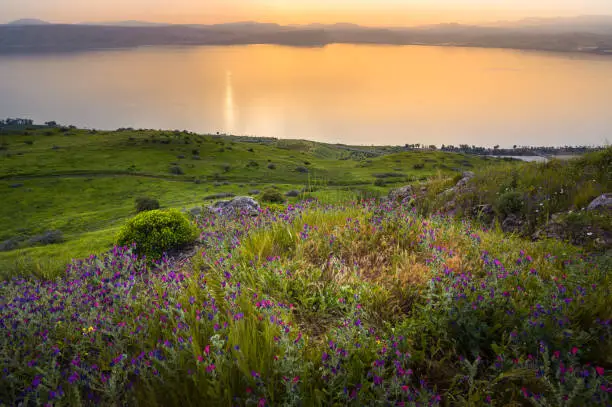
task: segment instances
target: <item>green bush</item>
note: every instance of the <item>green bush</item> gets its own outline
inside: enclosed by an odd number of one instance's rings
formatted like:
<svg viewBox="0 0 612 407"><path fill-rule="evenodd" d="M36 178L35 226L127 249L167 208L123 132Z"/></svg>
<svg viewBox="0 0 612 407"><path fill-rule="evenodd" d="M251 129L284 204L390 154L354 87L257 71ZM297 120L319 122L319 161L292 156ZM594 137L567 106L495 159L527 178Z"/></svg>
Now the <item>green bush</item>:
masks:
<svg viewBox="0 0 612 407"><path fill-rule="evenodd" d="M170 173L176 175L183 175L184 173L184 172L181 167L178 166L178 165L174 165L170 167Z"/></svg>
<svg viewBox="0 0 612 407"><path fill-rule="evenodd" d="M158 259L166 252L184 247L195 241L197 234L197 228L189 221L187 217L177 210L154 210L141 213L127 222L120 232L117 239L117 244L121 246L126 246L135 243L137 253L151 259Z"/></svg>
<svg viewBox="0 0 612 407"><path fill-rule="evenodd" d="M385 180L381 178L377 178L374 182L374 185L378 187L384 187L386 184Z"/></svg>
<svg viewBox="0 0 612 407"><path fill-rule="evenodd" d="M522 212L524 205L524 200L522 194L516 191L510 191L502 194L498 199L496 204L498 213L505 216L512 214L517 214Z"/></svg>
<svg viewBox="0 0 612 407"><path fill-rule="evenodd" d="M159 202L155 199L147 197L140 197L135 200L135 208L137 213L154 210L161 208Z"/></svg>
<svg viewBox="0 0 612 407"><path fill-rule="evenodd" d="M276 203L284 203L285 200L282 194L277 190L271 188L267 188L263 193L261 199L263 202Z"/></svg>

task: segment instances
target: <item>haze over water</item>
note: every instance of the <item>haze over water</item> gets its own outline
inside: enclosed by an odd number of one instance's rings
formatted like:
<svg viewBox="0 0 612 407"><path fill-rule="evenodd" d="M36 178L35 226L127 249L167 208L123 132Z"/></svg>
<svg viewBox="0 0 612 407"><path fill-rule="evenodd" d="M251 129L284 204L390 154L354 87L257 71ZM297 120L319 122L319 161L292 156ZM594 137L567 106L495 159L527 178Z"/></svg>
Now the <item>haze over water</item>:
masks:
<svg viewBox="0 0 612 407"><path fill-rule="evenodd" d="M612 140L612 57L490 49L404 46L333 45L321 48L303 48L259 45L254 46L163 48L153 48L35 56L0 56L0 117L25 117L40 122L51 120L83 127L113 129L121 127L173 129L185 129L202 133L216 132L267 137L308 139L327 142L351 144L401 145L406 143L499 145L600 145Z"/></svg>

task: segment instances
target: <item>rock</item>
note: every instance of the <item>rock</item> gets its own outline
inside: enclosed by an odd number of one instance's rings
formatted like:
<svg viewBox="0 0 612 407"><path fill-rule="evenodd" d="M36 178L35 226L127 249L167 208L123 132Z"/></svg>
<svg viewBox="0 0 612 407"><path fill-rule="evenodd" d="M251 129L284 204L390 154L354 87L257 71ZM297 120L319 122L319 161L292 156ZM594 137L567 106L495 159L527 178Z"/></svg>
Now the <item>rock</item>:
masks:
<svg viewBox="0 0 612 407"><path fill-rule="evenodd" d="M602 211L606 210L608 211L612 210L612 193L607 193L601 195L590 203L587 208L588 211Z"/></svg>
<svg viewBox="0 0 612 407"><path fill-rule="evenodd" d="M469 182L475 175L473 172L469 171L465 171L462 175L462 179L458 181L456 185L455 184L455 189L459 189L465 187Z"/></svg>
<svg viewBox="0 0 612 407"><path fill-rule="evenodd" d="M478 205L472 208L472 214L473 216L482 220L488 222L493 220L495 216L495 213L492 205L488 204L483 204L485 205Z"/></svg>
<svg viewBox="0 0 612 407"><path fill-rule="evenodd" d="M413 190L412 186L408 185L403 187L390 191L389 196L388 195L390 201L397 202L402 202L413 197Z"/></svg>
<svg viewBox="0 0 612 407"><path fill-rule="evenodd" d="M2 242L0 242L0 252L9 251L13 250L18 248L20 243L22 239L15 238L11 238Z"/></svg>
<svg viewBox="0 0 612 407"><path fill-rule="evenodd" d="M64 241L63 233L58 230L49 230L40 235L33 236L29 240L29 244L34 245L46 245L60 243Z"/></svg>
<svg viewBox="0 0 612 407"><path fill-rule="evenodd" d="M190 209L189 212L192 216L198 216L202 214L202 207L194 207Z"/></svg>
<svg viewBox="0 0 612 407"><path fill-rule="evenodd" d="M296 190L290 190L292 191L288 191L285 195L287 197L298 197L300 194L300 192Z"/></svg>
<svg viewBox="0 0 612 407"><path fill-rule="evenodd" d="M260 206L258 202L251 197L243 196L237 197L231 200L221 201L217 202L213 205L211 207L215 212L223 214L236 214L240 213L247 214L253 216L257 216L260 211Z"/></svg>
<svg viewBox="0 0 612 407"><path fill-rule="evenodd" d="M524 225L524 220L520 216L513 214L509 214L504 220L502 224L502 230L507 233L521 233L523 229Z"/></svg>
<svg viewBox="0 0 612 407"><path fill-rule="evenodd" d="M593 249L601 249L608 250L612 248L612 233L608 227L606 227L605 222L599 221L595 219L590 222L585 222L583 218L573 219L571 213L558 213L551 216L551 220L545 225L539 228L532 236L532 240L549 239L555 239L569 242L572 244L580 246L587 246ZM601 218L607 215L601 214Z"/></svg>
<svg viewBox="0 0 612 407"><path fill-rule="evenodd" d="M251 190L247 193L250 195L258 195L260 194L260 190L254 189L255 190Z"/></svg>
<svg viewBox="0 0 612 407"><path fill-rule="evenodd" d="M10 188L20 188L24 186L24 184L22 183L18 183L14 184L12 184L11 183Z"/></svg>
<svg viewBox="0 0 612 407"><path fill-rule="evenodd" d="M558 222L558 216L557 219L553 219L545 225L539 228L532 236L532 240L551 239L564 240L565 236L565 230L566 226L562 222Z"/></svg>

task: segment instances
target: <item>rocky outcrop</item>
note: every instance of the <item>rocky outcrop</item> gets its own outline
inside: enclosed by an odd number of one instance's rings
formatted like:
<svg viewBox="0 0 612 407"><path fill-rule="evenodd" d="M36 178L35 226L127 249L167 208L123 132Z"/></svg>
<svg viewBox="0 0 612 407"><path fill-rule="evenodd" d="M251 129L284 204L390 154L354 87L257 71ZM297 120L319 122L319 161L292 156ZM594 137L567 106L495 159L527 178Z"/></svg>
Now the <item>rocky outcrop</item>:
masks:
<svg viewBox="0 0 612 407"><path fill-rule="evenodd" d="M503 221L501 226L503 231L507 233L515 233L522 234L525 232L525 228L526 224L524 218L518 215L514 214L509 214Z"/></svg>
<svg viewBox="0 0 612 407"><path fill-rule="evenodd" d="M466 186L469 182L475 176L474 172L468 171L466 171L462 173L462 177L457 183L454 188L456 189L460 189Z"/></svg>
<svg viewBox="0 0 612 407"><path fill-rule="evenodd" d="M547 239L555 239L569 242L575 245L586 246L597 249L608 249L612 248L612 232L606 221L608 218L603 214L597 215L602 217L601 221L594 221L586 222L580 220L580 216L576 217L575 214L569 213L558 213L553 215L548 223L540 228L532 235L532 239L536 240Z"/></svg>
<svg viewBox="0 0 612 407"><path fill-rule="evenodd" d="M441 193L441 195L449 195L454 194L460 192L466 192L468 188L469 181L476 175L470 171L466 171L462 173L462 178L452 187L448 189Z"/></svg>
<svg viewBox="0 0 612 407"><path fill-rule="evenodd" d="M492 223L495 218L495 212L492 205L488 204L482 204L484 205L479 205L472 207L472 213L471 213L473 217L482 221L486 223Z"/></svg>
<svg viewBox="0 0 612 407"><path fill-rule="evenodd" d="M612 211L612 193L607 193L601 195L590 203L587 208L588 211Z"/></svg>
<svg viewBox="0 0 612 407"><path fill-rule="evenodd" d="M246 214L252 216L257 216L260 212L260 206L258 202L251 197L246 196L242 196L231 199L232 200L218 201L209 208L217 213L230 215L239 214Z"/></svg>
<svg viewBox="0 0 612 407"><path fill-rule="evenodd" d="M390 201L397 202L402 202L413 197L413 190L412 186L408 185L403 187L390 191L388 198Z"/></svg>

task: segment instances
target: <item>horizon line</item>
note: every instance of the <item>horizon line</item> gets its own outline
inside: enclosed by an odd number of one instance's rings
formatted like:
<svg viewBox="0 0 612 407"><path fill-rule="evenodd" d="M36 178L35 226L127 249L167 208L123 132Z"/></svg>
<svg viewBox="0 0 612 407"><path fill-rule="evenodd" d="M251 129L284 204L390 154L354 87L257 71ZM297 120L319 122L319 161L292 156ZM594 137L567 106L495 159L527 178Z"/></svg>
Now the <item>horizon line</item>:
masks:
<svg viewBox="0 0 612 407"><path fill-rule="evenodd" d="M476 26L484 24L515 23L526 22L530 20L557 20L587 17L607 17L612 18L612 14L578 14L570 16L564 15L542 17L537 15L516 19L501 19L491 20L469 23L464 23L457 21L442 21L435 23L404 25L391 24L385 25L371 25L355 23L348 21L338 21L334 23L322 23L314 21L308 23L294 24L284 24L272 21L252 20L229 20L224 22L212 23L201 23L197 22L187 23L176 23L146 20L127 19L96 21L61 22L46 20L34 17L26 17L0 22L0 25L7 25L24 20L37 20L49 25L94 25L98 24L105 25L133 23L157 25L162 26L191 26L195 25L202 26L228 25L235 24L273 24L283 27L298 27L314 25L330 26L339 25L351 25L366 28L398 28L423 27L441 25L453 25Z"/></svg>

